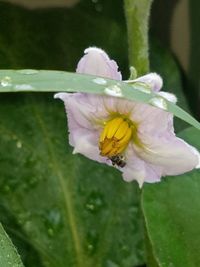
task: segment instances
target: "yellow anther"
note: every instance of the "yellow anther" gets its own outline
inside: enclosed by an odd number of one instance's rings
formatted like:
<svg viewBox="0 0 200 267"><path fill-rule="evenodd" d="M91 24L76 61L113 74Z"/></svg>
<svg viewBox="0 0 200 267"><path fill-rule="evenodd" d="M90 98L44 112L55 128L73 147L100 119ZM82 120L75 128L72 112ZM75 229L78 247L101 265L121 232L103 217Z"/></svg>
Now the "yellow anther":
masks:
<svg viewBox="0 0 200 267"><path fill-rule="evenodd" d="M132 128L131 122L126 119L122 118L124 117L119 116L107 122L100 136L99 146L100 152L101 155L104 156L111 157L118 154L123 152L126 148L132 136L133 126Z"/></svg>
<svg viewBox="0 0 200 267"><path fill-rule="evenodd" d="M109 124L107 124L108 131L107 136L107 138L112 138L118 129L119 127L119 125L123 124L123 119L120 117L118 117L116 118L112 120L111 120Z"/></svg>

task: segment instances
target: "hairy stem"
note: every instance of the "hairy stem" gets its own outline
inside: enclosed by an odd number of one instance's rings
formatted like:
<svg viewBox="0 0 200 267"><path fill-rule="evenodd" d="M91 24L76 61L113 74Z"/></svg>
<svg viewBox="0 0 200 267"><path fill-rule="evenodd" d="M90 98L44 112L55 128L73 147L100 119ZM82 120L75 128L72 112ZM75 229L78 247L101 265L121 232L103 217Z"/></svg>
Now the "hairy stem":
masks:
<svg viewBox="0 0 200 267"><path fill-rule="evenodd" d="M146 74L149 70L149 65L148 42L148 27L150 10L153 0L124 0L125 15L126 17L128 37L129 53L129 62L130 66L134 66L136 68L138 75Z"/></svg>

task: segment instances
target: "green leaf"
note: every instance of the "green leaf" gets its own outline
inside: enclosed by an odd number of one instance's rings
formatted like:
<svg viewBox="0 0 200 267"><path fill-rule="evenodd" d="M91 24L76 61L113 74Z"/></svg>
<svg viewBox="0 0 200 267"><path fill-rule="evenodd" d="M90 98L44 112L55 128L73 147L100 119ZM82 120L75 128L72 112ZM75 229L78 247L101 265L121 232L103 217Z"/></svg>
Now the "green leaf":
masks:
<svg viewBox="0 0 200 267"><path fill-rule="evenodd" d="M123 181L120 173L116 169L96 163L81 156L72 156L72 148L68 146L66 123L66 118L63 105L59 101L55 101L52 94L28 94L1 94L0 117L0 148L0 202L16 220L18 226L15 230L26 240L28 239L37 251L45 267L64 267L68 266L75 267L107 267L111 266L130 267L144 263L141 217L138 205L139 199L139 189L136 183L127 184Z"/></svg>
<svg viewBox="0 0 200 267"><path fill-rule="evenodd" d="M190 112L186 98L183 89L184 85L182 80L181 73L180 69L172 54L156 40L154 39L153 38L150 53L151 71L159 73L163 79L164 82L162 91L166 91L175 94L178 100L178 105L186 111L190 113ZM175 128L177 132L178 132L184 129L188 126L184 121L180 120L176 120L176 117L175 119Z"/></svg>
<svg viewBox="0 0 200 267"><path fill-rule="evenodd" d="M106 94L106 88L112 91L117 88L121 91L124 98L145 103L149 103L153 98L160 98L154 93L150 93L145 86L139 83L128 84L124 82L108 79L104 79L89 75L85 75L60 71L30 70L1 70L0 75L1 81L0 92L61 92L59 91L68 92L81 92L102 94ZM173 113L174 115L190 124L200 130L200 123L189 114L174 104L164 99L168 111Z"/></svg>
<svg viewBox="0 0 200 267"><path fill-rule="evenodd" d="M0 225L0 266L5 267L11 267L9 266L16 267L23 267L23 265L17 252L10 239L4 230L1 224Z"/></svg>
<svg viewBox="0 0 200 267"><path fill-rule="evenodd" d="M200 193L200 170L195 170L180 176L163 178L161 183L145 185L142 197L142 204L148 238L151 245L154 258L159 267L193 267L200 266L200 256L199 252L200 242L200 203L199 199ZM181 133L180 137L182 137L200 150L199 135L198 131L193 128L189 128Z"/></svg>

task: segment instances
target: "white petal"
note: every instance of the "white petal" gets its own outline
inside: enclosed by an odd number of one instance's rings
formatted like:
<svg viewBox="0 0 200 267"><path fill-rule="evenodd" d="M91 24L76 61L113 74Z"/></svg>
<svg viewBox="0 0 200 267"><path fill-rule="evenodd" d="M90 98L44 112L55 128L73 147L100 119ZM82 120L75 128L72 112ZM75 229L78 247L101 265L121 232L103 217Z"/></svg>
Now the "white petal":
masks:
<svg viewBox="0 0 200 267"><path fill-rule="evenodd" d="M77 66L76 72L79 73L85 74L89 74L99 76L106 78L112 78L110 79L120 80L122 79L121 74L118 70L118 66L116 62L115 61L110 59L106 53L101 49L94 47L89 47L84 51L85 55L81 58Z"/></svg>
<svg viewBox="0 0 200 267"><path fill-rule="evenodd" d="M170 137L166 133L166 137L164 136L158 138L147 136L142 139L146 144L144 148L140 148L135 145L135 149L139 157L153 165L158 166L162 168L162 176L169 175L176 175L184 173L190 171L198 166L199 162L199 156L194 152L194 148L189 145L181 139L176 137L175 135Z"/></svg>
<svg viewBox="0 0 200 267"><path fill-rule="evenodd" d="M160 181L161 177L161 168L157 167L154 166L138 157L133 148L132 144L129 144L125 154L126 156L126 163L125 167L121 170L123 173L123 179L128 182L133 181L131 180L136 180L141 188L144 182L149 182L151 183Z"/></svg>

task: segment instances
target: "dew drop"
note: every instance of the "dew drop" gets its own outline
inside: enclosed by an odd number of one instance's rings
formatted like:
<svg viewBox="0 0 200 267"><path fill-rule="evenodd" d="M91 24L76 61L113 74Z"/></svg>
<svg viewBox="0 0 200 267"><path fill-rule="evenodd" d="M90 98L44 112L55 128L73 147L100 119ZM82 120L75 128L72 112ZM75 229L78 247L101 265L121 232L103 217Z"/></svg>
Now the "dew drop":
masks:
<svg viewBox="0 0 200 267"><path fill-rule="evenodd" d="M54 236L54 230L51 228L50 227L47 231L49 236L52 237Z"/></svg>
<svg viewBox="0 0 200 267"><path fill-rule="evenodd" d="M10 186L6 185L5 185L3 189L5 190L3 191L7 193L11 191L11 190Z"/></svg>
<svg viewBox="0 0 200 267"><path fill-rule="evenodd" d="M147 94L151 94L151 92L152 92L150 88L146 87L141 87L143 86L139 87L134 87L134 89L139 90L137 91L143 92Z"/></svg>
<svg viewBox="0 0 200 267"><path fill-rule="evenodd" d="M96 11L98 12L102 12L103 8L103 6L102 5L97 3L95 6Z"/></svg>
<svg viewBox="0 0 200 267"><path fill-rule="evenodd" d="M86 202L86 205L85 206L87 210L93 213L100 211L100 210L104 205L104 200L102 195L98 192L92 192L89 196Z"/></svg>
<svg viewBox="0 0 200 267"><path fill-rule="evenodd" d="M2 78L1 81L1 86L3 87L7 87L11 86L12 82L11 78L8 76L6 76Z"/></svg>
<svg viewBox="0 0 200 267"><path fill-rule="evenodd" d="M92 253L94 249L94 246L92 244L88 244L87 247L89 253Z"/></svg>
<svg viewBox="0 0 200 267"><path fill-rule="evenodd" d="M104 91L107 95L118 97L122 97L123 96L122 93L121 88L117 85L111 85L113 86L106 87Z"/></svg>
<svg viewBox="0 0 200 267"><path fill-rule="evenodd" d="M111 260L107 260L106 265L106 267L120 267L118 264Z"/></svg>
<svg viewBox="0 0 200 267"><path fill-rule="evenodd" d="M47 211L43 214L43 220L47 230L47 232L50 237L54 236L54 234L60 230L62 225L61 216L60 211L56 209L51 209L53 210Z"/></svg>
<svg viewBox="0 0 200 267"><path fill-rule="evenodd" d="M35 88L28 84L22 84L20 85L15 85L15 89L18 91L33 91L34 89Z"/></svg>
<svg viewBox="0 0 200 267"><path fill-rule="evenodd" d="M19 149L22 148L22 142L21 141L17 141L16 145L18 149L19 147Z"/></svg>
<svg viewBox="0 0 200 267"><path fill-rule="evenodd" d="M123 255L123 257L128 257L131 253L131 252L130 248L126 245L122 245L121 247L121 251Z"/></svg>
<svg viewBox="0 0 200 267"><path fill-rule="evenodd" d="M101 78L96 78L92 80L94 83L101 85L106 85L107 83L107 81L105 79Z"/></svg>
<svg viewBox="0 0 200 267"><path fill-rule="evenodd" d="M99 236L95 229L91 229L87 234L87 244L86 248L89 255L90 253L90 255L95 253L98 243L99 239Z"/></svg>
<svg viewBox="0 0 200 267"><path fill-rule="evenodd" d="M21 69L23 70L18 70L17 72L22 74L31 75L39 73L37 70L31 69Z"/></svg>
<svg viewBox="0 0 200 267"><path fill-rule="evenodd" d="M153 97L155 98L151 98L149 101L149 105L150 104L161 109L166 110L168 109L167 103L164 98L160 97Z"/></svg>

